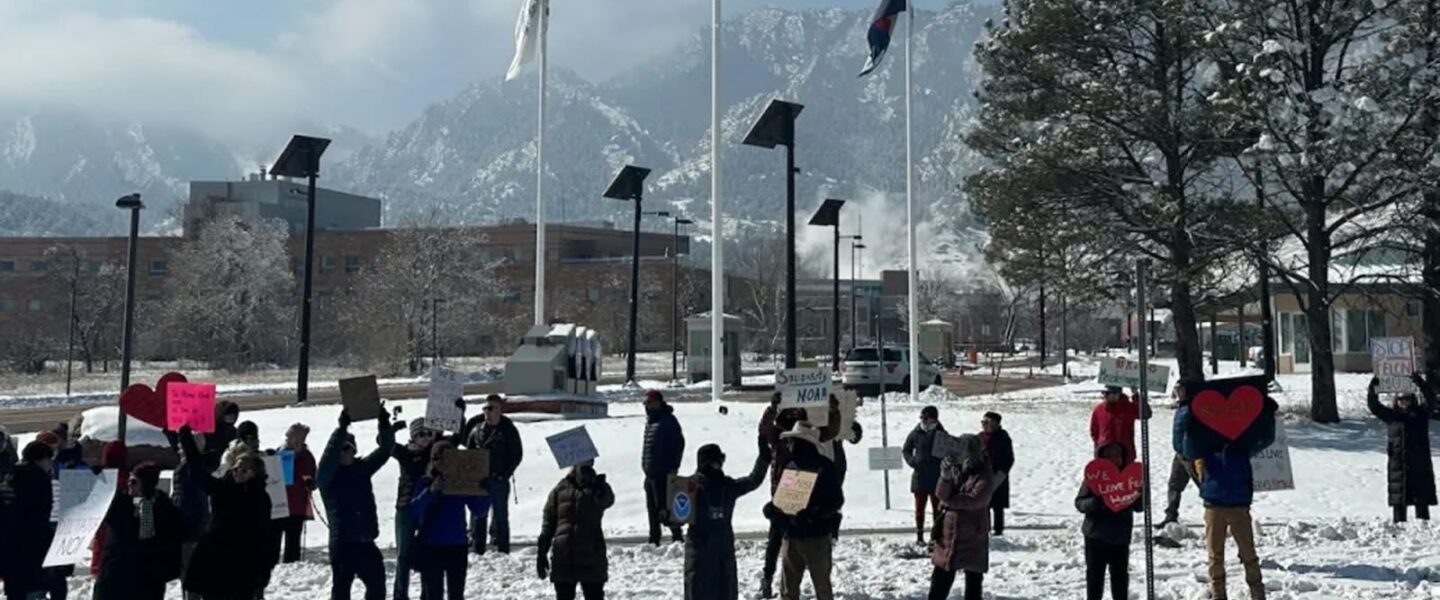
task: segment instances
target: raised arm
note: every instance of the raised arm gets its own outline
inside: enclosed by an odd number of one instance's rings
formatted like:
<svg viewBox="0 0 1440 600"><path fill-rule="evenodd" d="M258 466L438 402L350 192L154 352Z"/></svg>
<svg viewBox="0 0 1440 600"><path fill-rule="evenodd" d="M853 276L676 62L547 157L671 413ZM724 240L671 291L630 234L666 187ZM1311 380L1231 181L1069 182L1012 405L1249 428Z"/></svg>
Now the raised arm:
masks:
<svg viewBox="0 0 1440 600"><path fill-rule="evenodd" d="M382 411L376 440L378 447L367 456L362 463L366 472L372 476L380 470L389 459L395 446L395 436L398 428L391 423L388 412Z"/></svg>
<svg viewBox="0 0 1440 600"><path fill-rule="evenodd" d="M762 436L757 436L758 455L750 473L741 478L734 480L732 487L734 497L738 498L755 490L767 480L768 470L772 457L768 441Z"/></svg>
<svg viewBox="0 0 1440 600"><path fill-rule="evenodd" d="M1367 390L1367 406L1372 414L1382 421L1388 423L1398 420L1398 416L1394 410L1380 403L1377 390L1378 384L1378 378L1373 378Z"/></svg>

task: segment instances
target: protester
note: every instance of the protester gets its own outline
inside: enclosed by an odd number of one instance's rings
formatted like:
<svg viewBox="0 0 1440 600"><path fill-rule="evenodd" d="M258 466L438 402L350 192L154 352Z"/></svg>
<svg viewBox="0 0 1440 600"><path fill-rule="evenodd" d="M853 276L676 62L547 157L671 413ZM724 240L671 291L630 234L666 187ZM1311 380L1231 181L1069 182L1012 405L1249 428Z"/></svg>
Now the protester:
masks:
<svg viewBox="0 0 1440 600"><path fill-rule="evenodd" d="M1393 520L1397 523L1406 522L1408 506L1414 506L1416 520L1430 520L1430 507L1436 504L1436 489L1430 443L1429 421L1435 413L1435 394L1418 373L1412 376L1413 383L1424 395L1424 403L1418 403L1415 393L1398 394L1389 408L1381 404L1377 395L1378 378L1372 378L1367 392L1367 404L1370 412L1387 425L1388 433L1387 453L1388 501L1393 510Z"/></svg>
<svg viewBox="0 0 1440 600"><path fill-rule="evenodd" d="M998 475L1003 475L992 494L991 503L993 535L1000 536L1004 535L1005 521L1005 511L1010 505L1010 473L1015 461L1013 442L1007 431L1002 428L1002 416L994 412L986 412L982 419L982 431L980 437L986 452L987 459L993 471Z"/></svg>
<svg viewBox="0 0 1440 600"><path fill-rule="evenodd" d="M393 447L392 454L399 467L395 520L396 560L396 572L392 597L396 600L408 600L412 560L411 556L417 521L411 515L410 506L417 482L426 476L429 470L431 449L438 433L426 427L423 419L415 419L409 423L409 440L406 445Z"/></svg>
<svg viewBox="0 0 1440 600"><path fill-rule="evenodd" d="M264 462L258 454L244 454L236 457L235 466L220 477L207 473L190 472L211 500L211 516L206 531L199 540L183 578L184 589L206 600L252 600L263 592L268 560L265 555L269 544L271 502L265 490L266 476ZM191 428L185 426L179 433L180 441L187 456L200 456Z"/></svg>
<svg viewBox="0 0 1440 600"><path fill-rule="evenodd" d="M934 406L925 406L920 413L920 421L907 437L902 449L902 455L905 461L913 470L911 482L911 491L913 496L917 541L920 545L926 544L925 525L925 510L928 503L934 516L935 528L932 532L932 538L938 531L940 508L935 492L940 476L941 459L934 456L933 449L936 436L946 431L938 419L938 409Z"/></svg>
<svg viewBox="0 0 1440 600"><path fill-rule="evenodd" d="M661 524L668 521L664 498L668 477L678 473L685 446L683 430L674 415L673 407L668 405L659 391L651 390L646 393L644 404L647 417L642 453L642 468L649 526L649 543L658 547L661 539ZM679 526L669 525L673 543L682 541L682 532Z"/></svg>
<svg viewBox="0 0 1440 600"><path fill-rule="evenodd" d="M965 600L981 600L983 580L989 566L990 496L1005 476L993 471L986 460L983 444L979 437L966 434L958 437L960 450L957 455L947 456L942 462L936 492L941 508L940 534L932 553L933 570L929 600L944 600L952 589L958 572L964 571Z"/></svg>
<svg viewBox="0 0 1440 600"><path fill-rule="evenodd" d="M75 428L66 423L59 424L53 431L60 442L56 450L54 470L58 473L59 470L89 468L85 461L83 448L79 442L81 432L78 426L78 415Z"/></svg>
<svg viewBox="0 0 1440 600"><path fill-rule="evenodd" d="M1129 578L1128 571L1134 514L1143 511L1144 499L1138 499L1129 507L1117 512L1113 510L1083 482L1074 504L1078 511L1085 515L1082 527L1086 573L1087 600L1103 600L1106 571L1110 574L1112 600L1129 600L1128 589ZM1096 457L1113 462L1117 468L1122 470L1130 464L1121 445L1109 444L1097 450Z"/></svg>
<svg viewBox="0 0 1440 600"><path fill-rule="evenodd" d="M1210 583L1214 600L1228 599L1224 553L1227 536L1234 538L1252 600L1265 600L1266 594L1256 548L1250 510L1254 492L1251 458L1271 445L1275 438L1275 414L1279 406L1267 396L1261 413L1247 430L1235 441L1219 438L1194 419L1189 406L1177 410L1174 417L1173 445L1176 452L1195 462L1200 494L1205 506L1205 536L1208 555Z"/></svg>
<svg viewBox="0 0 1440 600"><path fill-rule="evenodd" d="M55 458L52 463L51 476L57 487L61 471L72 470L89 470L90 466L85 462L83 449L78 442L80 430L78 425L72 429L68 423L62 422L50 431L42 432L35 438L51 446L55 453ZM43 577L45 590L52 600L63 600L68 597L69 578L75 574L75 566L68 564L45 568ZM102 453L102 467L122 470L122 479L116 483L123 489L128 472L123 445L111 441L104 446ZM104 543L106 531L102 529L97 532L95 542L91 546L91 576L98 575L105 548ZM55 504L50 515L52 531L58 529L59 505Z"/></svg>
<svg viewBox="0 0 1440 600"><path fill-rule="evenodd" d="M258 427L253 421L244 421L236 429L236 438L225 451L224 458L222 464L224 471L233 468L238 457L249 454L258 455L264 454L260 445Z"/></svg>
<svg viewBox="0 0 1440 600"><path fill-rule="evenodd" d="M472 521L470 530L471 548L474 553L483 555L487 548L487 536L498 552L508 555L510 551L509 500L511 489L511 480L523 457L522 439L512 420L504 416L505 399L495 394L487 396L483 410L483 421L477 429L472 429L467 447L486 449L489 453L490 473L485 485L491 502L491 511L482 512ZM493 512L493 522L487 527L488 512Z"/></svg>
<svg viewBox="0 0 1440 600"><path fill-rule="evenodd" d="M817 600L831 600L834 596L831 581L834 524L844 503L844 496L834 464L824 453L831 444L821 439L820 431L803 420L781 436L789 448L790 460L784 469L814 473L816 478L807 506L793 515L787 514L772 502L764 506L764 515L773 522L779 523L783 532L780 597L784 600L799 600L802 579L809 572Z"/></svg>
<svg viewBox="0 0 1440 600"><path fill-rule="evenodd" d="M757 428L758 432L770 445L772 458L770 484L772 496L786 465L790 463L790 445L782 438L782 434L791 430L796 423L807 419L807 411L799 408L779 409L782 395L777 392L772 394L769 407L763 413ZM760 588L761 598L772 598L774 577L779 560L785 530L780 522L772 520L769 525ZM828 443L838 435L840 424L840 415L837 403L831 405L826 426L820 428L820 439ZM833 456L833 448L828 445L823 450L827 457Z"/></svg>
<svg viewBox="0 0 1440 600"><path fill-rule="evenodd" d="M206 434L208 446L215 452L224 452L234 441L238 436L237 425L239 421L240 407L233 402L226 400L218 400L215 408L216 420L216 427L214 432Z"/></svg>
<svg viewBox="0 0 1440 600"><path fill-rule="evenodd" d="M364 586L366 600L383 600L386 594L383 558L375 542L379 534L378 517L372 479L391 457L396 430L391 423L389 413L382 410L379 417L376 449L362 459L357 458L358 450L354 436L347 431L351 422L343 408L339 417L339 426L332 434L323 452L314 480L325 506L329 530L329 549L332 578L331 599L337 600L350 598L353 581L358 577Z"/></svg>
<svg viewBox="0 0 1440 600"><path fill-rule="evenodd" d="M692 521L686 536L685 569L685 600L736 600L739 595L735 542L732 521L736 501L764 483L771 457L769 442L759 436L757 457L750 473L741 479L730 478L722 471L726 456L718 445L708 443L697 451L697 471L692 480L696 488L691 501Z"/></svg>
<svg viewBox="0 0 1440 600"><path fill-rule="evenodd" d="M173 500L184 518L186 536L181 545L181 556L182 576L188 572L194 550L207 529L210 512L209 499L202 482L203 476L218 470L221 459L220 453L208 450L207 435L193 436L198 454L194 455L187 453L177 437L172 439L180 460L172 475ZM186 593L185 600L198 600L198 594Z"/></svg>
<svg viewBox="0 0 1440 600"><path fill-rule="evenodd" d="M462 496L448 495L443 491L445 484L441 469L446 453L457 450L451 441L440 441L431 446L431 460L427 475L416 482L410 507L411 515L416 524L415 538L411 551L411 564L421 573L422 597L428 600L463 600L468 566L468 540L466 510L473 516L488 509L489 498L482 496Z"/></svg>
<svg viewBox="0 0 1440 600"><path fill-rule="evenodd" d="M1137 458L1135 439L1135 422L1141 418L1149 419L1152 414L1147 402L1143 409L1139 403L1124 394L1120 387L1107 386L1103 393L1103 401L1093 409L1090 427L1092 440L1096 448L1111 443L1120 443L1127 453L1127 459L1133 461Z"/></svg>
<svg viewBox="0 0 1440 600"><path fill-rule="evenodd" d="M160 470L154 463L143 463L130 472L124 490L115 495L105 519L105 552L94 587L94 600L164 600L167 583L181 577L181 545L186 535L184 517L165 492L158 489Z"/></svg>
<svg viewBox="0 0 1440 600"><path fill-rule="evenodd" d="M542 580L548 576L555 588L557 600L575 600L577 584L586 600L604 600L604 585L608 580L608 562L602 521L604 512L615 504L615 496L604 475L595 472L592 461L575 466L550 492L543 511L542 527L537 543L537 573Z"/></svg>
<svg viewBox="0 0 1440 600"><path fill-rule="evenodd" d="M11 472L19 461L18 451L14 440L3 425L0 425L0 481L3 481L6 476Z"/></svg>
<svg viewBox="0 0 1440 600"><path fill-rule="evenodd" d="M1191 461L1187 460L1179 453L1174 453L1167 485L1167 503L1165 508L1163 521L1155 525L1156 529L1162 529L1170 524L1178 522L1180 505L1185 490L1196 477ZM1174 409L1189 407L1189 403L1185 386L1186 382L1180 381L1173 387L1172 394L1175 399Z"/></svg>
<svg viewBox="0 0 1440 600"><path fill-rule="evenodd" d="M306 523L314 518L311 494L316 487L316 477L317 465L316 460L306 443L311 428L301 423L294 423L287 429L285 446L280 450L292 452L294 457L293 464L292 482L285 487L289 509L289 516L280 522L284 536L283 563L292 563L300 561L303 545L302 535Z"/></svg>
<svg viewBox="0 0 1440 600"><path fill-rule="evenodd" d="M5 496L0 502L7 506L11 524L6 540L0 545L5 551L5 560L0 562L0 574L3 578L7 598L28 599L37 594L42 596L47 593L43 562L54 533L51 520L54 499L51 480L54 452L52 447L40 441L31 441L20 453L20 461L7 477L4 488Z"/></svg>

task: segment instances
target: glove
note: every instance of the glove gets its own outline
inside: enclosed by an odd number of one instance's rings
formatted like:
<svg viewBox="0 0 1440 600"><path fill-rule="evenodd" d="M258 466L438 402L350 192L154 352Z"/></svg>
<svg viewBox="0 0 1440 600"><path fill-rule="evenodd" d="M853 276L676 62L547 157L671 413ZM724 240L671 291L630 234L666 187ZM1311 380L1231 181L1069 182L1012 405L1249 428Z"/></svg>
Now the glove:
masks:
<svg viewBox="0 0 1440 600"><path fill-rule="evenodd" d="M341 428L347 428L353 422L346 412L343 408L339 415L338 422Z"/></svg>
<svg viewBox="0 0 1440 600"><path fill-rule="evenodd" d="M1373 393L1378 386L1378 376L1372 376L1372 379L1368 386L1368 390Z"/></svg>
<svg viewBox="0 0 1440 600"><path fill-rule="evenodd" d="M390 428L392 433L397 433L406 429L407 429L407 423L403 420L393 422Z"/></svg>
<svg viewBox="0 0 1440 600"><path fill-rule="evenodd" d="M1423 389L1425 386L1425 381L1419 372L1414 372L1416 373L1412 373L1410 378L1413 383L1419 388Z"/></svg>
<svg viewBox="0 0 1440 600"><path fill-rule="evenodd" d="M765 505L762 510L762 513L768 520L775 521L789 520L791 517L783 512L771 502Z"/></svg>
<svg viewBox="0 0 1440 600"><path fill-rule="evenodd" d="M465 401L462 397L455 400L455 406L463 412L467 407Z"/></svg>
<svg viewBox="0 0 1440 600"><path fill-rule="evenodd" d="M758 456L765 462L770 462L773 457L771 448L765 436L761 435L757 437L757 445L759 453Z"/></svg>
<svg viewBox="0 0 1440 600"><path fill-rule="evenodd" d="M544 551L537 554L537 570L538 578L543 580L548 576L550 568L549 560Z"/></svg>

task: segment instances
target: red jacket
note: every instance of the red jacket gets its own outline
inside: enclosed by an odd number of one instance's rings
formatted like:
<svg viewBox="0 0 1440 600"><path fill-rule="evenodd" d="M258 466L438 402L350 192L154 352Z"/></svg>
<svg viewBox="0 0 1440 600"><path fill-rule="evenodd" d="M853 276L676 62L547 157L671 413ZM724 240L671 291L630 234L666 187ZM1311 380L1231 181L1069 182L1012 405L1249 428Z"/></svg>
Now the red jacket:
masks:
<svg viewBox="0 0 1440 600"><path fill-rule="evenodd" d="M1141 416L1140 405L1122 394L1121 399L1113 404L1102 402L1093 409L1090 426L1090 433L1096 449L1111 444L1119 444L1125 449L1127 460L1136 460L1135 423Z"/></svg>
<svg viewBox="0 0 1440 600"><path fill-rule="evenodd" d="M291 517L304 517L308 520L314 518L310 495L317 469L316 459L307 446L295 452L294 477L294 484L286 486L286 490Z"/></svg>

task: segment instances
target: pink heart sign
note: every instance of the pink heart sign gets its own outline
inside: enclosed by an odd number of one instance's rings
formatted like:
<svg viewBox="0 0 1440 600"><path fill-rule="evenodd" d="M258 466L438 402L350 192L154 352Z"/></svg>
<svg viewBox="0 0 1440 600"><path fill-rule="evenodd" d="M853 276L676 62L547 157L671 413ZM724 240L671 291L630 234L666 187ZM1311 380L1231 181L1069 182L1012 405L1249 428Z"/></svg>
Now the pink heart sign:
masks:
<svg viewBox="0 0 1440 600"><path fill-rule="evenodd" d="M1096 459L1087 464L1084 474L1087 487L1097 496L1114 512L1120 512L1129 508L1140 498L1143 487L1143 466L1137 462L1130 464L1121 471L1110 459Z"/></svg>
<svg viewBox="0 0 1440 600"><path fill-rule="evenodd" d="M1263 408L1264 396L1255 386L1241 385L1232 390L1228 397L1214 390L1205 390L1196 395L1191 404L1191 411L1198 421L1228 439L1237 440L1259 416Z"/></svg>

